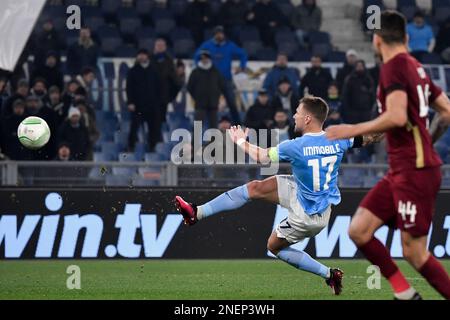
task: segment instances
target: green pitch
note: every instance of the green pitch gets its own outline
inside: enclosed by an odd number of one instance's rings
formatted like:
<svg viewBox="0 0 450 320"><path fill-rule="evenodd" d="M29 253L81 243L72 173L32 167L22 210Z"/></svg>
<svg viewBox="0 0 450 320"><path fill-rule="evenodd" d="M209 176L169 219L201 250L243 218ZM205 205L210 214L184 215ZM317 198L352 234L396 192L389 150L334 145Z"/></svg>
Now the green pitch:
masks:
<svg viewBox="0 0 450 320"><path fill-rule="evenodd" d="M143 260L113 261L109 260L9 261L0 261L0 300L5 299L282 299L393 299L389 284L383 278L380 289L368 290L366 284L368 275L366 271L369 264L363 260L324 260L324 264L341 267L345 271L343 295L337 297L332 295L330 290L319 277L299 271L288 265L279 261L269 259L265 260ZM440 299L439 295L429 286L425 280L403 261L397 262L414 287L423 295L424 299ZM68 290L65 283L70 275L65 272L69 265L78 265L81 270L81 290ZM445 260L444 265L450 272L450 260Z"/></svg>

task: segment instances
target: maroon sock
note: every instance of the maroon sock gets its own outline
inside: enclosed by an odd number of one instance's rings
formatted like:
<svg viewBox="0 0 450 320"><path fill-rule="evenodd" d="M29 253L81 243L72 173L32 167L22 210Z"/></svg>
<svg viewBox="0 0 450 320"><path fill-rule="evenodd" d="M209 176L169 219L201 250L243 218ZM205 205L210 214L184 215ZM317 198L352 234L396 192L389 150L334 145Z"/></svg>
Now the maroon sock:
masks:
<svg viewBox="0 0 450 320"><path fill-rule="evenodd" d="M383 276L388 279L393 275L399 270L397 266L392 259L386 247L376 238L372 238L371 240L359 248L359 249L372 264L378 266Z"/></svg>
<svg viewBox="0 0 450 320"><path fill-rule="evenodd" d="M423 266L418 270L425 279L444 297L450 301L450 280L449 276L446 271L438 260L434 256L430 255L430 256Z"/></svg>

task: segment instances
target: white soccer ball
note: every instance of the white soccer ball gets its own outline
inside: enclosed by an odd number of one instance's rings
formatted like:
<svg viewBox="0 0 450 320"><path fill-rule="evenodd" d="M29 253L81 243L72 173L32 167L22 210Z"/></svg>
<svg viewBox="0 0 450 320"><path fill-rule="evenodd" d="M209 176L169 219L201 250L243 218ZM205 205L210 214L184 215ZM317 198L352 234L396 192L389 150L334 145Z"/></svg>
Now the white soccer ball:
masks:
<svg viewBox="0 0 450 320"><path fill-rule="evenodd" d="M20 143L27 148L34 150L41 148L48 143L51 134L50 129L46 121L41 118L33 116L30 116L23 120L18 127L17 133Z"/></svg>

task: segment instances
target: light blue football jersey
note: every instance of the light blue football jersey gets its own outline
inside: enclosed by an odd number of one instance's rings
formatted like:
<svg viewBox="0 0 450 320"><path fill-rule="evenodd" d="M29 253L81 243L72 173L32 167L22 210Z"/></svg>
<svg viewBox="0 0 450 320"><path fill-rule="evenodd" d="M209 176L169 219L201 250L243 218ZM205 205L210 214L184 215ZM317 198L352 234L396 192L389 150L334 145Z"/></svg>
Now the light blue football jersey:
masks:
<svg viewBox="0 0 450 320"><path fill-rule="evenodd" d="M272 148L269 154L272 160L286 161L291 163L293 175L298 186L297 197L307 214L311 215L323 212L330 204L336 205L340 203L341 199L337 181L338 177L338 170L345 151L353 146L353 139L339 140L330 141L325 137L325 132L319 133L306 133L301 137L280 143L276 148Z"/></svg>

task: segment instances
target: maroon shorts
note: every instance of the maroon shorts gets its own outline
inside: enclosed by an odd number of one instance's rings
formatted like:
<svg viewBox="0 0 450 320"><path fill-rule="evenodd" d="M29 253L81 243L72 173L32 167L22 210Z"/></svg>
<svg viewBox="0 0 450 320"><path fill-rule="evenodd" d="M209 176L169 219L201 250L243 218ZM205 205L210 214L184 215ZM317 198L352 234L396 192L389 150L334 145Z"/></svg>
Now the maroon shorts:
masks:
<svg viewBox="0 0 450 320"><path fill-rule="evenodd" d="M436 196L440 188L441 180L441 171L440 167L432 167L423 169L411 170L395 173L389 173L381 180L375 186L363 199L360 206L369 210L391 227L406 231L413 236L423 236L428 234L434 212Z"/></svg>

